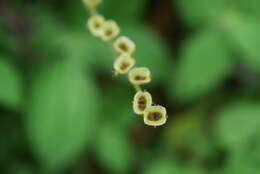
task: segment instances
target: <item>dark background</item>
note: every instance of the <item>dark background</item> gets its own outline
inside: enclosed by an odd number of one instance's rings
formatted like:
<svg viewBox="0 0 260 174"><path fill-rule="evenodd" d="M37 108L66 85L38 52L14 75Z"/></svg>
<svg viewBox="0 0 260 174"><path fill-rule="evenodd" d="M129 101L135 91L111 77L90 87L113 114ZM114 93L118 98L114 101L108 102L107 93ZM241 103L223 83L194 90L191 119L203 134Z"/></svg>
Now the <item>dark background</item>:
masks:
<svg viewBox="0 0 260 174"><path fill-rule="evenodd" d="M260 171L260 36L260 0L105 0L100 6L99 10L106 18L116 20L122 30L121 34L128 36L135 41L137 48L135 56L138 66L147 66L152 72L152 82L144 87L153 95L154 102L167 108L169 118L165 125L155 128L144 125L142 117L135 115L132 110L132 101L134 90L125 77L114 77L112 67L114 56L112 50L107 44L90 35L85 26L86 21L89 16L80 0L0 0L0 173L9 174L146 174L255 174Z"/></svg>

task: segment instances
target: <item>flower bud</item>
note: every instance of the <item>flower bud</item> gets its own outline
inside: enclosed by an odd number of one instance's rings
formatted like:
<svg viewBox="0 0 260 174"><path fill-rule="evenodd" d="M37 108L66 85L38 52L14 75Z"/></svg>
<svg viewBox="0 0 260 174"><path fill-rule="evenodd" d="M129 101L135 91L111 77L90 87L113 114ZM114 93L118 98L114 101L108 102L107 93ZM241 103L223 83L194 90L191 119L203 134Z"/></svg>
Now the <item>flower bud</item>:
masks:
<svg viewBox="0 0 260 174"><path fill-rule="evenodd" d="M95 36L100 36L102 31L101 28L102 30L102 26L105 21L105 18L101 15L97 14L92 16L88 19L87 24L87 26L92 34Z"/></svg>
<svg viewBox="0 0 260 174"><path fill-rule="evenodd" d="M128 77L129 80L132 84L139 85L145 84L150 82L151 80L150 74L151 74L149 69L145 67L137 67L139 68L134 68L129 72Z"/></svg>
<svg viewBox="0 0 260 174"><path fill-rule="evenodd" d="M109 41L113 39L119 34L120 30L119 26L117 25L115 21L111 20L107 20L107 21L103 23L102 28L101 38L105 41Z"/></svg>
<svg viewBox="0 0 260 174"><path fill-rule="evenodd" d="M156 106L151 106L146 108L148 109L145 109L144 114L144 122L146 125L153 126L159 126L165 124L165 123L167 120L166 110L163 106L159 106L160 105Z"/></svg>
<svg viewBox="0 0 260 174"><path fill-rule="evenodd" d="M133 104L133 109L135 113L140 115L144 113L144 111L146 108L151 106L152 104L152 97L150 93L145 91L146 92L140 91L139 91L135 94Z"/></svg>
<svg viewBox="0 0 260 174"><path fill-rule="evenodd" d="M85 6L89 8L94 8L101 3L102 3L103 0L82 0Z"/></svg>
<svg viewBox="0 0 260 174"><path fill-rule="evenodd" d="M113 46L116 52L121 53L119 54L123 53L132 54L135 50L135 46L134 42L127 37L123 36L120 37L114 42Z"/></svg>
<svg viewBox="0 0 260 174"><path fill-rule="evenodd" d="M114 64L114 68L116 72L116 73L120 74L124 74L126 73L134 66L135 62L135 61L130 55L126 54L124 54L120 55L115 61Z"/></svg>

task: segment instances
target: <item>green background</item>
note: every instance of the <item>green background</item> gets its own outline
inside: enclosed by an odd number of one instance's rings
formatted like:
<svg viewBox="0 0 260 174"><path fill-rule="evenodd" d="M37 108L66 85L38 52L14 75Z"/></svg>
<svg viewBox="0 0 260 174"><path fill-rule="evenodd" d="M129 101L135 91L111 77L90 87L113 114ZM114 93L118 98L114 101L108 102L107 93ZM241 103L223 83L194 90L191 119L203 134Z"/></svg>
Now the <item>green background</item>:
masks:
<svg viewBox="0 0 260 174"><path fill-rule="evenodd" d="M260 172L260 6L260 0L104 0L99 9L106 18L116 20L120 27L123 35L129 36L136 44L137 48L134 55L138 66L146 66L152 71L152 82L143 87L153 94L154 103L166 106L168 113L168 120L165 125L155 128L144 125L142 117L135 115L132 109L132 100L135 92L125 76L115 77L113 73L113 64L114 54L107 44L90 35L85 25L89 15L85 10L81 0L1 0L0 5L0 173L5 174L210 174L255 174Z"/></svg>

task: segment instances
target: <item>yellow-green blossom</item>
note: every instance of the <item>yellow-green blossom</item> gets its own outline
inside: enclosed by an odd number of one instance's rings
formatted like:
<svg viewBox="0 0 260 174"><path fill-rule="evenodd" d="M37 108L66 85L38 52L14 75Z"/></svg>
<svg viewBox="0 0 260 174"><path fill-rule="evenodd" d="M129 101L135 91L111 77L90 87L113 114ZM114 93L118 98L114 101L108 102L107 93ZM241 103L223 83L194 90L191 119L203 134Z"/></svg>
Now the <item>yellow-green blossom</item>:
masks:
<svg viewBox="0 0 260 174"><path fill-rule="evenodd" d="M116 74L124 74L126 73L134 66L135 62L135 61L130 55L126 54L123 54L121 55L116 59L114 63L114 67Z"/></svg>
<svg viewBox="0 0 260 174"><path fill-rule="evenodd" d="M149 69L145 67L136 67L138 68L134 68L129 72L128 77L129 81L133 84L136 85L140 85L148 83L151 81L151 74Z"/></svg>
<svg viewBox="0 0 260 174"><path fill-rule="evenodd" d="M126 36L122 36L118 38L117 38L113 45L114 48L116 52L121 53L119 54L123 53L132 54L135 50L135 46L134 42L127 37Z"/></svg>
<svg viewBox="0 0 260 174"><path fill-rule="evenodd" d="M120 29L116 22L112 20L108 20L104 22L102 26L102 31L100 37L105 41L110 41L116 37L120 32Z"/></svg>
<svg viewBox="0 0 260 174"><path fill-rule="evenodd" d="M161 106L157 105L159 106L151 106L146 108L144 112L144 122L146 125L153 126L160 126L166 123L167 119L167 115L165 107Z"/></svg>
<svg viewBox="0 0 260 174"><path fill-rule="evenodd" d="M142 92L144 91L139 91L135 94L133 102L133 109L136 114L142 115L147 107L151 106L152 104L152 97L150 93L146 91Z"/></svg>
<svg viewBox="0 0 260 174"><path fill-rule="evenodd" d="M95 36L100 36L102 32L102 28L104 21L105 23L105 18L101 15L99 14L97 14L92 16L88 19L87 24L87 26L91 33Z"/></svg>
<svg viewBox="0 0 260 174"><path fill-rule="evenodd" d="M102 0L82 0L85 6L89 8L94 8L98 5L104 1Z"/></svg>

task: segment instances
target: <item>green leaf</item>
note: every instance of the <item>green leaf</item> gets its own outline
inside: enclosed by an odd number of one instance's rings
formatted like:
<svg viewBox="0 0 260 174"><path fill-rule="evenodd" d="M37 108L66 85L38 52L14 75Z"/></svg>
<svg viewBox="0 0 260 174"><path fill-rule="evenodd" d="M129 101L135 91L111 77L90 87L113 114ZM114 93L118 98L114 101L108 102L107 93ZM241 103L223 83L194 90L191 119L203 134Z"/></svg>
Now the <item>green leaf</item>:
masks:
<svg viewBox="0 0 260 174"><path fill-rule="evenodd" d="M195 26L211 24L217 21L223 14L225 9L225 5L223 0L210 0L212 1L204 0L196 0L192 1L188 0L178 0L177 3L179 11L180 9L180 14L189 26ZM174 0L174 4L176 1Z"/></svg>
<svg viewBox="0 0 260 174"><path fill-rule="evenodd" d="M19 49L18 45L19 46L17 38L12 33L12 32L7 29L5 25L2 25L2 22L0 22L0 52L6 54L14 56L16 56L17 52ZM1 21L1 16L0 19Z"/></svg>
<svg viewBox="0 0 260 174"><path fill-rule="evenodd" d="M244 62L244 63L253 68L257 71L260 72L260 53L259 49L260 41L259 33L260 27L260 22L257 20L245 17L240 17L233 14L234 15L229 15L225 20L225 30L230 42L233 47L237 52L242 54L242 58Z"/></svg>
<svg viewBox="0 0 260 174"><path fill-rule="evenodd" d="M255 147L256 145L255 150L255 154L258 162L259 160L260 162L260 135L259 130L256 137L255 136L256 142Z"/></svg>
<svg viewBox="0 0 260 174"><path fill-rule="evenodd" d="M0 57L0 103L8 107L13 108L17 108L21 101L22 93L22 80L21 80L19 72L18 73L16 67L2 57Z"/></svg>
<svg viewBox="0 0 260 174"><path fill-rule="evenodd" d="M110 46L101 40L89 34L91 33L85 29L85 20L84 25L76 27L66 27L59 22L53 15L48 14L47 9L37 7L37 12L34 12L33 22L35 26L37 26L36 30L33 32L33 36L31 41L34 48L45 59L50 57L54 58L58 58L69 59L74 62L82 66L87 66L92 68L103 69L107 69L110 71L112 71L114 57L113 52Z"/></svg>
<svg viewBox="0 0 260 174"><path fill-rule="evenodd" d="M255 17L259 17L260 15L260 1L258 0L246 0L248 1L242 0L237 0L235 1L237 2L233 3L236 8L241 12L244 12L246 14L251 15Z"/></svg>
<svg viewBox="0 0 260 174"><path fill-rule="evenodd" d="M172 151L172 148L179 150L177 149L189 149L189 152L193 155L198 156L201 158L206 158L210 155L212 154L212 148L209 140L206 136L205 132L203 128L205 120L203 119L204 113L199 110L196 109L177 115L178 119L168 123L169 127L165 135L164 140L168 145L168 149L169 147Z"/></svg>
<svg viewBox="0 0 260 174"><path fill-rule="evenodd" d="M144 174L171 174L176 172L177 173L182 173L182 169L178 167L175 163L175 161L170 160L172 159L169 159L165 160L158 160L151 165L151 163L143 173Z"/></svg>
<svg viewBox="0 0 260 174"><path fill-rule="evenodd" d="M80 154L85 148L93 134L93 131L97 124L98 108L99 100L96 87L90 76L84 75L78 67L71 66L70 62L61 62L45 67L45 69L35 76L35 80L33 84L31 98L28 103L27 108L27 122L28 132L33 149L35 153L44 166L49 170L59 170L64 168L71 164Z"/></svg>
<svg viewBox="0 0 260 174"><path fill-rule="evenodd" d="M153 161L148 163L147 167L142 174L171 174L175 173L182 174L203 174L203 172L201 169L193 167L184 166L180 164L178 164L175 160L168 158L169 159L165 158L167 159L161 159L153 160Z"/></svg>
<svg viewBox="0 0 260 174"><path fill-rule="evenodd" d="M144 10L147 4L147 0L135 0L127 1L127 3L122 2L122 0L110 0L108 1L104 0L104 1L100 6L101 15L102 13L106 18L111 19L112 19L118 22L120 26L124 23L129 23L139 20L143 19L141 18L144 12Z"/></svg>
<svg viewBox="0 0 260 174"><path fill-rule="evenodd" d="M89 13L86 9L82 1L83 0L79 0L75 1L66 1L64 5L63 12L62 14L64 18L64 22L69 26L67 27L76 28L80 27L85 28L85 24L87 20L87 17L89 17Z"/></svg>
<svg viewBox="0 0 260 174"><path fill-rule="evenodd" d="M240 101L236 101L224 107L222 111L218 114L218 118L216 128L217 128L217 132L222 144L232 148L240 145L244 145L245 143L249 141L249 140L256 131L259 130L260 122L260 104L258 103L253 102L253 101L242 100Z"/></svg>
<svg viewBox="0 0 260 174"><path fill-rule="evenodd" d="M247 141L242 142L243 146L244 147L236 148L240 145L236 145L238 146L231 149L230 148L228 159L226 159L226 164L224 168L224 172L220 172L220 174L244 174L246 173L251 174L258 173L260 169L259 166L259 160L255 158L254 157L256 153L254 152L256 152L252 145L252 144Z"/></svg>
<svg viewBox="0 0 260 174"><path fill-rule="evenodd" d="M172 81L172 88L173 94L177 95L178 98L184 101L189 101L198 97L200 97L208 93L220 85L223 79L227 76L230 71L232 67L232 61L229 55L228 51L223 44L220 36L217 32L213 31L206 31L208 32L201 33L197 35L191 39L185 44L183 49L181 53L181 59L176 73L176 77L175 81Z"/></svg>
<svg viewBox="0 0 260 174"><path fill-rule="evenodd" d="M28 10L28 15L30 14L34 14L32 17L32 24L35 28L32 32L32 37L30 37L31 46L32 46L34 50L38 53L40 53L39 58L60 58L64 56L63 53L64 49L61 45L60 47L60 42L61 38L65 35L67 30L66 29L57 18L53 12L53 11L45 7L34 6L34 8Z"/></svg>
<svg viewBox="0 0 260 174"><path fill-rule="evenodd" d="M137 121L140 123L139 121L143 122L143 118L133 112L132 100L135 93L132 86L127 83L119 83L113 82L113 86L112 84L109 88L107 88L104 94L103 103L104 105L102 111L103 121L110 124L110 125L119 129L122 131L129 132L132 126L135 126Z"/></svg>
<svg viewBox="0 0 260 174"><path fill-rule="evenodd" d="M73 62L79 66L93 68L105 68L111 70L112 70L113 66L113 62L114 58L113 51L109 45L101 40L89 35L86 31L83 32L79 30L76 30L72 32L70 31L66 31L63 36L58 36L55 41L56 47L60 49L60 54L61 54L63 58L68 59L72 62Z"/></svg>
<svg viewBox="0 0 260 174"><path fill-rule="evenodd" d="M119 23L120 26L125 23L131 23L135 21L142 20L143 15L145 11L145 8L147 4L147 0L132 0L127 2L127 5L120 0L105 0L98 6L98 10L103 16L104 14L105 18L114 20ZM64 22L69 22L69 24L74 25L73 28L76 25L81 25L83 28L82 23L84 25L87 19L89 13L86 10L81 0L77 1L72 1L66 2L66 8L65 6L64 11L63 16L64 14L66 21Z"/></svg>
<svg viewBox="0 0 260 174"><path fill-rule="evenodd" d="M36 173L31 167L21 164L15 164L14 166L13 164L9 171L10 173L11 174L32 174Z"/></svg>
<svg viewBox="0 0 260 174"><path fill-rule="evenodd" d="M121 129L116 129L111 126L103 126L98 134L97 134L95 147L96 154L98 159L101 163L103 165L109 170L113 173L127 173L131 168L133 164L134 154L133 148L132 148L130 143L127 138L128 137L119 130Z"/></svg>

